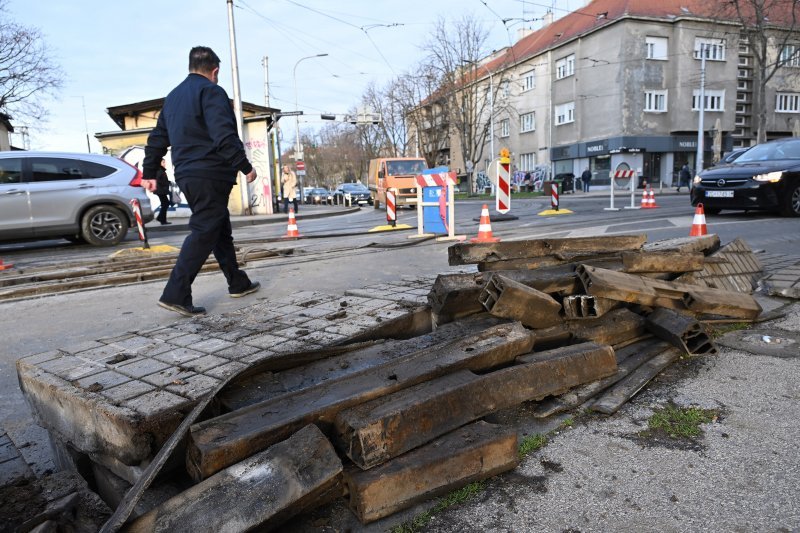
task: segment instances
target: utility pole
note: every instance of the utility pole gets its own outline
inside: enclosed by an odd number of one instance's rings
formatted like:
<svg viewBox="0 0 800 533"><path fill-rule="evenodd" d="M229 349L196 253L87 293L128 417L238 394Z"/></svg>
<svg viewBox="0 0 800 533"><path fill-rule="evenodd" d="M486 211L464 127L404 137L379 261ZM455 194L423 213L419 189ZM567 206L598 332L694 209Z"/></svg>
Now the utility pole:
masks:
<svg viewBox="0 0 800 533"><path fill-rule="evenodd" d="M226 0L227 4L229 33L231 56L232 81L233 85L233 98L234 112L236 119L237 131L240 138L244 143L242 104L240 90L238 63L235 31L233 9L233 0ZM249 214L249 197L248 184L244 175L240 173L240 184L242 207L240 214Z"/></svg>
<svg viewBox="0 0 800 533"><path fill-rule="evenodd" d="M704 148L703 144L704 138L704 118L705 96L705 80L707 47L705 43L700 43L701 69L699 100L699 113L697 138L696 171L696 176L702 172L703 168ZM691 189L691 184L688 185Z"/></svg>
<svg viewBox="0 0 800 533"><path fill-rule="evenodd" d="M264 81L265 107L270 107L269 87L269 83L268 60L268 56L264 56L262 60L262 64L264 69Z"/></svg>

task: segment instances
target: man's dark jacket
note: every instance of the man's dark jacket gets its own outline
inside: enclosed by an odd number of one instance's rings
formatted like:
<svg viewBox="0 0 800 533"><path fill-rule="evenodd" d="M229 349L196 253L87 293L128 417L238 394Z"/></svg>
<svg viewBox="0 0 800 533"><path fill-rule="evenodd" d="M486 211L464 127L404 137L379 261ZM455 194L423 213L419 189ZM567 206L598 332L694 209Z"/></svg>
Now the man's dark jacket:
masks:
<svg viewBox="0 0 800 533"><path fill-rule="evenodd" d="M200 74L190 73L187 78L168 94L156 126L148 137L143 166L143 179L155 179L162 158L166 155L168 147L172 147L171 157L177 182L186 176L221 180L235 183L238 170L247 175L253 168L247 158L236 128L236 120L228 96L223 89Z"/></svg>

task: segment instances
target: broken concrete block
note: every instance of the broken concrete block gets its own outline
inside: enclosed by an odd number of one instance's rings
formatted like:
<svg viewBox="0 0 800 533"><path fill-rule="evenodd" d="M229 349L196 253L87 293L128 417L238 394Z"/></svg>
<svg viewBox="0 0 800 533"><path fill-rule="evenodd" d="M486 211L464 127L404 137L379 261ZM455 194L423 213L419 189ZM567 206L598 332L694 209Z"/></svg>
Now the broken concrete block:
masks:
<svg viewBox="0 0 800 533"><path fill-rule="evenodd" d="M719 249L720 243L720 239L715 233L697 237L683 237L661 240L645 244L642 249L651 252L676 252L687 253L700 252L707 256Z"/></svg>
<svg viewBox="0 0 800 533"><path fill-rule="evenodd" d="M613 309L618 308L621 302L605 298L588 295L570 295L563 298L563 306L565 318L571 320L590 318L596 318L602 316Z"/></svg>
<svg viewBox="0 0 800 533"><path fill-rule="evenodd" d="M287 439L239 463L233 465L165 502L137 519L126 530L130 532L172 531L176 532L216 531L223 532L244 532L254 528L269 529L275 527L298 512L307 509L309 504L328 491L329 487L337 483L337 478L342 472L342 464L331 444L316 426L308 425Z"/></svg>
<svg viewBox="0 0 800 533"><path fill-rule="evenodd" d="M344 477L349 494L349 506L362 523L369 523L411 506L418 502L446 493L475 481L481 480L515 468L518 462L517 430L480 421L454 431L426 445L375 468L364 471L353 469L345 472Z"/></svg>
<svg viewBox="0 0 800 533"><path fill-rule="evenodd" d="M510 279L502 274L495 274L490 276L485 286L479 295L479 302L493 315L520 321L524 325L534 329L552 326L563 321L560 315L561 305L549 295Z"/></svg>
<svg viewBox="0 0 800 533"><path fill-rule="evenodd" d="M698 321L694 318L670 309L659 308L650 313L646 320L646 328L654 334L691 355L716 354L718 350Z"/></svg>
<svg viewBox="0 0 800 533"><path fill-rule="evenodd" d="M678 277L676 281L703 285L710 288L746 293L752 293L763 272L763 268L760 262L746 243L738 238L716 251L707 258L703 269L698 272L694 272Z"/></svg>

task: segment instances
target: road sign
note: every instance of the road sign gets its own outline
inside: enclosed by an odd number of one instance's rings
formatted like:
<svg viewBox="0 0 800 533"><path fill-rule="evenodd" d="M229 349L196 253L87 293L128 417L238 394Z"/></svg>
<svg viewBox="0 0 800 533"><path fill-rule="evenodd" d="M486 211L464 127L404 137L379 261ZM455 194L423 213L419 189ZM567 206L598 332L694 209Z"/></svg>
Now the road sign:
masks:
<svg viewBox="0 0 800 533"><path fill-rule="evenodd" d="M305 165L304 161L297 161L296 163L296 167L297 171L305 171Z"/></svg>

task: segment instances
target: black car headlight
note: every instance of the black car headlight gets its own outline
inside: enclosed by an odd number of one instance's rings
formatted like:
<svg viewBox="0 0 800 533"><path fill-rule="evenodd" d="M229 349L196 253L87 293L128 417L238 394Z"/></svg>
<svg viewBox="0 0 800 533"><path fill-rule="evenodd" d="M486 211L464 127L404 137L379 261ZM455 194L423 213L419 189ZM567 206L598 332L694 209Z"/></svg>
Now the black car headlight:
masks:
<svg viewBox="0 0 800 533"><path fill-rule="evenodd" d="M775 183L781 180L783 173L782 171L776 171L757 175L753 176L754 181Z"/></svg>
<svg viewBox="0 0 800 533"><path fill-rule="evenodd" d="M698 175L696 175L693 179L693 183L696 185L700 184L702 180L700 176Z"/></svg>

